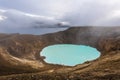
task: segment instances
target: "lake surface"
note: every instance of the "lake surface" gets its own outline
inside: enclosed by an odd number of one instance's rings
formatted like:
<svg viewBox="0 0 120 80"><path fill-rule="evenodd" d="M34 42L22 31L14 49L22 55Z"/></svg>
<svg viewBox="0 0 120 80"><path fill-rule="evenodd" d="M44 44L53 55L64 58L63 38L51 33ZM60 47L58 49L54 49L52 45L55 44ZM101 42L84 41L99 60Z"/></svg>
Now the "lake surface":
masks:
<svg viewBox="0 0 120 80"><path fill-rule="evenodd" d="M59 44L55 45L52 45L44 48L40 54L42 55L40 56L44 56L46 57L45 60L47 63L58 64L66 65L70 66L74 66L75 65L84 63L84 62L96 59L100 56L100 52L96 49L92 47L81 45L64 44L63 44Z"/></svg>

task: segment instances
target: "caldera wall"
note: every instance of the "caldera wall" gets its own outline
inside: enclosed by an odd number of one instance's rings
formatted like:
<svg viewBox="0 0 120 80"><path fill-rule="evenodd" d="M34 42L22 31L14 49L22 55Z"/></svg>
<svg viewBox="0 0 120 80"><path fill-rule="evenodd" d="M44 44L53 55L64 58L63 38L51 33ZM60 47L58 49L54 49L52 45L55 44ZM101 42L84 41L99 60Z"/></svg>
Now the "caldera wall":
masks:
<svg viewBox="0 0 120 80"><path fill-rule="evenodd" d="M17 72L21 71L30 72L41 70L39 69L46 67L46 65L43 60L44 59L40 56L40 52L44 47L55 44L70 44L87 45L97 48L101 53L102 55L103 56L110 52L111 51L115 51L120 50L120 27L73 27L64 31L42 35L30 35L12 34L0 34L0 71L3 72L12 72L17 71Z"/></svg>

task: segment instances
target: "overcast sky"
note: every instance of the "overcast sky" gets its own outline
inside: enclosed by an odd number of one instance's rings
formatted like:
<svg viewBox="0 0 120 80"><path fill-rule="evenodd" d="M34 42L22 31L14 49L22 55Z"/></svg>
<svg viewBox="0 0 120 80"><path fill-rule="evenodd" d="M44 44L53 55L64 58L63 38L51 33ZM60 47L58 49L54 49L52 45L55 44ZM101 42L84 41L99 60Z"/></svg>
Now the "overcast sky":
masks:
<svg viewBox="0 0 120 80"><path fill-rule="evenodd" d="M13 11L14 15L16 11L21 13L32 14L30 15L44 16L46 18L52 18L55 20L52 22L56 23L61 22L66 22L70 24L70 25L81 26L91 25L92 26L120 26L120 0L0 0L0 9L5 10ZM46 23L46 25L49 21L48 19L47 21L42 19L44 23L45 21ZM7 17L11 18L13 17L9 17L8 14L7 14ZM0 15L5 16L6 16L1 14ZM28 22L26 21L25 21L23 22ZM12 13L10 12L9 12L8 13ZM11 20L10 18L9 20ZM22 24L21 22L20 24Z"/></svg>

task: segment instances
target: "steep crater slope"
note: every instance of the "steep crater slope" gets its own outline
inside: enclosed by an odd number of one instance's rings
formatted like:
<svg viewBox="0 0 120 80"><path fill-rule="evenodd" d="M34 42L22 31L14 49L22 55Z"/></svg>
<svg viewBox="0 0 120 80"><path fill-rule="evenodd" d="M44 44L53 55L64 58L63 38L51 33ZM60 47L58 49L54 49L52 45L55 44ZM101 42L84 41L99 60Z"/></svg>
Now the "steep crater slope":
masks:
<svg viewBox="0 0 120 80"><path fill-rule="evenodd" d="M120 27L73 27L64 31L56 32L58 33L53 33L42 35L31 35L11 34L0 34L0 74L13 73L33 72L40 71L57 68L57 70L55 71L61 72L59 73L66 71L67 73L70 72L74 74L81 74L82 76L87 75L88 77L94 76L98 78L101 77L108 76L114 74L112 75L118 74L116 75L117 77L120 72L120 48ZM57 65L50 65L44 62L43 58L44 57L40 56L40 51L45 47L54 44L71 44L86 45L97 48L101 53L101 57L98 59L94 61L88 62L84 64L80 65L76 65L75 67L70 68ZM100 76L96 74L98 74L99 72Z"/></svg>

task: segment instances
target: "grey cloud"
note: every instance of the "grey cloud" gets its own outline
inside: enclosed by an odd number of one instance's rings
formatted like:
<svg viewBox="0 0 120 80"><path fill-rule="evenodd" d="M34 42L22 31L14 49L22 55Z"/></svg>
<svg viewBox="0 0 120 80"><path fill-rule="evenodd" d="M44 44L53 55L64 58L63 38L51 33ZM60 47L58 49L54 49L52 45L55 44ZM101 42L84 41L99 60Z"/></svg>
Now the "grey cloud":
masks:
<svg viewBox="0 0 120 80"><path fill-rule="evenodd" d="M120 1L119 0L115 0L117 2L114 2L114 0L110 0L111 1L105 0L107 1L103 0L87 0L87 1L85 0L82 5L77 5L73 6L75 5L71 6L74 7L70 10L72 11L64 15L63 20L69 21L71 24L76 25L80 25L87 26L85 25L99 26L103 26L107 25L110 26L114 25L115 26L119 26L120 24L119 22L118 24L118 20L120 15L116 17L110 18L113 14L114 11L116 10L120 11L120 5L119 7L120 3L119 3ZM120 14L119 12L118 14Z"/></svg>
<svg viewBox="0 0 120 80"><path fill-rule="evenodd" d="M14 0L10 1L6 0L0 0L0 6L8 8L11 8L25 12L31 13L34 14L42 15L46 16L50 16L54 17L58 19L64 20L71 23L73 25L89 25L102 26L106 25L110 26L113 25L117 26L120 25L117 20L119 20L118 17L114 18L109 18L109 21L107 16L109 15L113 16L112 15L111 13L116 10L119 10L120 12L120 1L118 0ZM109 22L111 23L112 21L112 24L109 24Z"/></svg>
<svg viewBox="0 0 120 80"><path fill-rule="evenodd" d="M43 31L41 29L41 32L44 32L44 30L46 31L53 31L59 30L55 24L60 25L65 25L62 22L66 22L70 23L71 26L84 26L88 25L93 26L120 26L119 19L120 21L120 1L118 0L11 0L13 1L5 0L0 0L0 8L7 9L15 9L9 12L11 13L6 13L3 15L9 17L9 19L7 18L5 22L3 20L1 26L2 24L2 27L4 23L8 24L3 26L11 25L14 27L14 30L19 31L17 27L15 30L15 26L20 28L21 27L35 27L35 28L40 30L39 27L39 25L43 26L43 28L46 27L51 27L51 26L56 28L55 30L49 29L51 30L46 30L44 29ZM43 17L39 18L34 18L29 16L29 17L24 15L23 13L35 14L40 16L44 16L44 19ZM12 32L12 28L9 26L6 28L2 28L1 31L7 31L7 30ZM45 18L51 18L52 16L53 20L49 20ZM14 22L17 24L10 24ZM24 26L22 25L20 24L24 24ZM26 32L28 31L24 31L22 32ZM65 23L66 26L67 24ZM63 30L62 27L61 29ZM56 26L53 26L54 25ZM32 32L32 29L31 30ZM34 33L34 30L33 31Z"/></svg>
<svg viewBox="0 0 120 80"><path fill-rule="evenodd" d="M67 22L61 22L61 21L56 19L53 17L42 16L38 15L34 15L22 12L15 10L0 10L0 32L17 33L17 32L22 33L36 33L34 34L38 33L42 34L44 33L48 33L52 31L53 32L55 32L59 30L58 28L61 27L60 31L61 30L65 30L63 29L70 26L66 26L67 24ZM49 28L57 28L55 29L47 29ZM45 29L39 29L40 28L47 28ZM35 28L36 28L38 29L34 29ZM39 32L40 31L42 32Z"/></svg>

